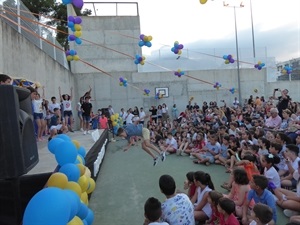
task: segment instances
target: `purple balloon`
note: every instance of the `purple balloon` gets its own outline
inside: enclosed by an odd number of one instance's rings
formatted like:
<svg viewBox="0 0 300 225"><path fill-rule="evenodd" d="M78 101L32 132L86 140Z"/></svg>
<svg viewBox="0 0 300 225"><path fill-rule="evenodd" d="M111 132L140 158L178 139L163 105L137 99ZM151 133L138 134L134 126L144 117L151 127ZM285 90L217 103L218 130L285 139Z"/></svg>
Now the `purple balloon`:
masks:
<svg viewBox="0 0 300 225"><path fill-rule="evenodd" d="M69 35L69 39L70 41L74 41L76 38L76 36L72 34L73 35Z"/></svg>
<svg viewBox="0 0 300 225"><path fill-rule="evenodd" d="M228 61L230 61L230 63L234 63L236 61L232 58Z"/></svg>
<svg viewBox="0 0 300 225"><path fill-rule="evenodd" d="M227 58L229 61L232 57L233 56L229 54L227 57Z"/></svg>
<svg viewBox="0 0 300 225"><path fill-rule="evenodd" d="M141 40L144 40L145 35L143 34L141 34L140 37Z"/></svg>
<svg viewBox="0 0 300 225"><path fill-rule="evenodd" d="M254 66L255 68L259 68L257 67L260 65L256 64Z"/></svg>
<svg viewBox="0 0 300 225"><path fill-rule="evenodd" d="M72 16L68 16L68 21L69 21L74 23L75 22L75 18Z"/></svg>
<svg viewBox="0 0 300 225"><path fill-rule="evenodd" d="M83 0L73 0L73 2L72 2L75 7L81 9L83 6Z"/></svg>
<svg viewBox="0 0 300 225"><path fill-rule="evenodd" d="M74 23L77 24L81 24L82 22L82 21L81 17L76 17Z"/></svg>
<svg viewBox="0 0 300 225"><path fill-rule="evenodd" d="M184 46L181 44L179 44L177 48L179 49L183 49Z"/></svg>
<svg viewBox="0 0 300 225"><path fill-rule="evenodd" d="M124 80L121 76L119 79L120 82L123 82Z"/></svg>
<svg viewBox="0 0 300 225"><path fill-rule="evenodd" d="M178 49L174 49L174 53L177 54L178 54L179 50Z"/></svg>
<svg viewBox="0 0 300 225"><path fill-rule="evenodd" d="M66 52L66 56L70 55L70 50L67 50Z"/></svg>

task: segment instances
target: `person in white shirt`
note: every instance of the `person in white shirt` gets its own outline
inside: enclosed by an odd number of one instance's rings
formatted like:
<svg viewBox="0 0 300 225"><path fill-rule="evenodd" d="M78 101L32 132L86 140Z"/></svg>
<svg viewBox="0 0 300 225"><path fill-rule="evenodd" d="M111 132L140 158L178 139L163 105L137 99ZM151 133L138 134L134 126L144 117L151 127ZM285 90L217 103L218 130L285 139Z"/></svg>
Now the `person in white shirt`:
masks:
<svg viewBox="0 0 300 225"><path fill-rule="evenodd" d="M237 97L235 97L233 102L233 106L235 109L238 108L239 104L239 100L238 102Z"/></svg>
<svg viewBox="0 0 300 225"><path fill-rule="evenodd" d="M146 115L142 107L141 106L139 114L139 118L141 118L140 123L141 124L145 125L144 124L144 118Z"/></svg>
<svg viewBox="0 0 300 225"><path fill-rule="evenodd" d="M50 102L48 107L51 117L55 114L54 111L55 108L58 108L59 110L61 109L60 104L56 102L56 97L52 96L54 97L51 97L51 104Z"/></svg>
<svg viewBox="0 0 300 225"><path fill-rule="evenodd" d="M168 108L164 102L162 105L162 122L167 121L168 117Z"/></svg>
<svg viewBox="0 0 300 225"><path fill-rule="evenodd" d="M64 125L68 127L71 132L75 132L72 129L73 123L72 106L72 101L73 87L70 88L70 95L67 94L61 95L61 89L59 86L59 94L61 102L62 102L63 108Z"/></svg>
<svg viewBox="0 0 300 225"><path fill-rule="evenodd" d="M168 175L162 175L159 180L159 185L161 192L165 195L167 199L162 203L162 215L161 217L162 221L169 223L171 225L181 225L186 224L191 225L195 225L194 212L194 208L192 203L187 195L183 193L177 194L176 191L176 185L174 180L172 176Z"/></svg>
<svg viewBox="0 0 300 225"><path fill-rule="evenodd" d="M177 149L178 149L178 145L177 142L174 137L173 137L171 132L170 131L167 135L167 139L165 143L165 144L160 145L161 150L165 152L172 153L176 153Z"/></svg>
<svg viewBox="0 0 300 225"><path fill-rule="evenodd" d="M43 140L42 135L43 137L43 132L45 128L46 124L46 121L44 120L43 107L44 90L44 86L42 89L43 91L42 98L41 98L39 93L36 94L34 99L32 101L33 109L33 113L34 119L36 123L38 128L37 131L37 141L41 141Z"/></svg>
<svg viewBox="0 0 300 225"><path fill-rule="evenodd" d="M134 123L133 122L133 120L134 116L130 110L128 110L126 120L126 125Z"/></svg>

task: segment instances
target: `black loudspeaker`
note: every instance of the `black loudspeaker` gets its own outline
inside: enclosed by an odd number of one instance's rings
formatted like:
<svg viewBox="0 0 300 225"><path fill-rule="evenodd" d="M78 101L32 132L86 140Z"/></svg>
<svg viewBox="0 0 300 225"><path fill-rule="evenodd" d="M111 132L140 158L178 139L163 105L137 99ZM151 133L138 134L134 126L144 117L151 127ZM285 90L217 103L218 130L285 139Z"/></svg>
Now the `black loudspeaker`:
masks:
<svg viewBox="0 0 300 225"><path fill-rule="evenodd" d="M15 178L27 173L29 171L37 164L39 160L33 121L32 105L30 95L30 91L24 88L8 85L0 85L0 179L4 179Z"/></svg>

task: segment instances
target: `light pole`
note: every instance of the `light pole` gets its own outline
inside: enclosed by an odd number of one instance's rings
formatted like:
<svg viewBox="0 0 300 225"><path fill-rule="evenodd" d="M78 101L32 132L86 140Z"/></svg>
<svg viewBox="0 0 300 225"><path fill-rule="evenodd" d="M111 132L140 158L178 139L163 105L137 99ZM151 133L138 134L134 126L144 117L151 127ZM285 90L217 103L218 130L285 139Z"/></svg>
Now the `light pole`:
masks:
<svg viewBox="0 0 300 225"><path fill-rule="evenodd" d="M250 0L250 6L251 20L252 34L252 41L253 49L253 53L254 61L256 56L255 51L255 45L254 30L253 21L252 6L252 0Z"/></svg>
<svg viewBox="0 0 300 225"><path fill-rule="evenodd" d="M238 6L230 6L230 5L223 2L223 6L226 7L233 7L234 9L234 15L235 27L235 31L236 47L236 51L237 59L236 57L237 67L237 71L238 87L238 91L239 103L242 104L241 88L240 73L239 55L238 44L237 27L236 14L236 7ZM244 6L242 3L242 1L238 7L239 8L245 7Z"/></svg>

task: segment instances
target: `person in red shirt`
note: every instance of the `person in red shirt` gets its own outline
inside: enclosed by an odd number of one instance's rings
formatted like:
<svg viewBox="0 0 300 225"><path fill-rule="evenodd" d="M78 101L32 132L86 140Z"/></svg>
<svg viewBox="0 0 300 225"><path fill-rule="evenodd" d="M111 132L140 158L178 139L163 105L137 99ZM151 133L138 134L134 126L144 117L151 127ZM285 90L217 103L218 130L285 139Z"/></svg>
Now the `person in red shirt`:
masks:
<svg viewBox="0 0 300 225"><path fill-rule="evenodd" d="M222 198L220 198L218 204L217 208L220 214L220 225L238 225L240 224L234 214L235 210L235 205L234 201L228 198L224 197Z"/></svg>
<svg viewBox="0 0 300 225"><path fill-rule="evenodd" d="M103 112L101 116L99 119L99 128L102 129L108 129L109 125L108 127L108 119Z"/></svg>

